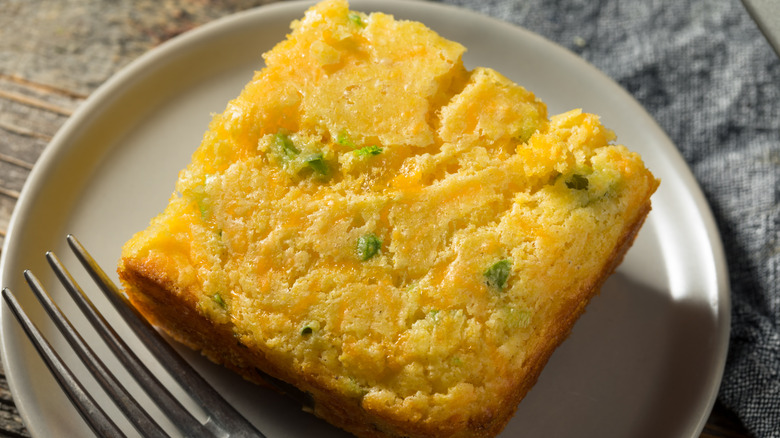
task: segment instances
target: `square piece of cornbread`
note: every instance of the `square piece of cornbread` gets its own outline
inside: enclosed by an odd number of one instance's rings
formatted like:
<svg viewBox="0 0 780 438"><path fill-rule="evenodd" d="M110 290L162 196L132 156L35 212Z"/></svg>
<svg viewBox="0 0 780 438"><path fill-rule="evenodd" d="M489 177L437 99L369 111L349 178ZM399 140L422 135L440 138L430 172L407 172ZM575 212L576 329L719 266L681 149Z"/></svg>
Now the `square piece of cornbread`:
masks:
<svg viewBox="0 0 780 438"><path fill-rule="evenodd" d="M490 68L465 69L461 59L465 48L436 34L420 23L352 11L345 0L327 0L310 8L284 41L264 55L265 65L221 114L215 115L188 167L181 172L167 208L124 246L118 272L131 301L151 322L176 339L251 380L260 382L266 374L287 382L312 395L315 415L361 437L488 437L502 430L554 351L629 248L650 209L650 197L659 185L637 154L614 142L616 136L593 115L574 110L550 117L543 101Z"/></svg>

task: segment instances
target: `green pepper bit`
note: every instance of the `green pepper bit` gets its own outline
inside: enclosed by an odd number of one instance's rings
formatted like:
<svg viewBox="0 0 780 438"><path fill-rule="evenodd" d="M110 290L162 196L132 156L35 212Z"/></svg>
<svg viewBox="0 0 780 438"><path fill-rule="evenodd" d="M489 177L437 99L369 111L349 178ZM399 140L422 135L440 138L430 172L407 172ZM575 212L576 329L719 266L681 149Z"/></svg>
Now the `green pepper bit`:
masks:
<svg viewBox="0 0 780 438"><path fill-rule="evenodd" d="M287 135L281 133L275 134L275 141L276 145L279 149L283 158L289 159L293 158L299 154L300 152L295 146L293 142Z"/></svg>
<svg viewBox="0 0 780 438"><path fill-rule="evenodd" d="M205 221L209 218L210 210L204 198L200 197L201 198L198 198L196 202L200 212L201 220Z"/></svg>
<svg viewBox="0 0 780 438"><path fill-rule="evenodd" d="M355 154L359 156L376 155L378 155L382 153L383 149L375 145L371 145L373 146L367 146L362 148L355 151Z"/></svg>
<svg viewBox="0 0 780 438"><path fill-rule="evenodd" d="M588 190L589 182L588 178L579 174L573 174L570 179L566 180L566 186L571 189L582 190Z"/></svg>
<svg viewBox="0 0 780 438"><path fill-rule="evenodd" d="M355 145L349 137L349 136L345 130L342 130L338 135L336 140L338 144L354 148L356 146Z"/></svg>
<svg viewBox="0 0 780 438"><path fill-rule="evenodd" d="M488 286L499 290L503 289L509 277L511 270L511 260L505 259L497 262L484 271L483 275Z"/></svg>
<svg viewBox="0 0 780 438"><path fill-rule="evenodd" d="M315 320L307 322L302 326L301 331L301 336L305 337L311 335L315 332L319 330L321 326L319 322Z"/></svg>
<svg viewBox="0 0 780 438"><path fill-rule="evenodd" d="M227 305L226 303L219 293L215 293L212 297L213 301L218 304L221 308L226 309L227 309Z"/></svg>
<svg viewBox="0 0 780 438"><path fill-rule="evenodd" d="M358 258L362 261L366 261L371 258L378 253L381 247L382 242L374 233L370 233L359 237L357 244L357 252Z"/></svg>
<svg viewBox="0 0 780 438"><path fill-rule="evenodd" d="M521 329L526 328L530 324L532 315L530 310L524 309L520 309L513 307L509 307L505 309L506 324L508 328L513 329Z"/></svg>
<svg viewBox="0 0 780 438"><path fill-rule="evenodd" d="M201 219L205 221L208 219L210 213L210 209L208 197L204 184L200 184L190 189L191 195L197 205L201 215Z"/></svg>
<svg viewBox="0 0 780 438"><path fill-rule="evenodd" d="M327 175L329 171L328 166L324 159L323 153L315 153L308 156L304 159L304 162L317 173L321 175Z"/></svg>
<svg viewBox="0 0 780 438"><path fill-rule="evenodd" d="M362 18L359 14L354 12L350 12L348 16L349 20L360 27L364 27L365 23L363 22Z"/></svg>

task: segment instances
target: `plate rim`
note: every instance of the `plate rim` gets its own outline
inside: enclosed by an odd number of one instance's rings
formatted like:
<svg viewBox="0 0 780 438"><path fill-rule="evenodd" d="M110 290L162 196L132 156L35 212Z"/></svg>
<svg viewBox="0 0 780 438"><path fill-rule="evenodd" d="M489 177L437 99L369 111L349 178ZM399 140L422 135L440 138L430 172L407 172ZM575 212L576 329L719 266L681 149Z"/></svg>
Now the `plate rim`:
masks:
<svg viewBox="0 0 780 438"><path fill-rule="evenodd" d="M50 170L58 167L58 157L74 147L67 140L89 120L90 116L112 101L118 90L126 90L139 80L136 76L145 72L149 65L180 49L225 32L224 28L236 23L261 19L263 15L301 12L317 1L311 0L293 0L259 6L218 18L175 37L144 53L121 68L96 89L76 110L60 128L44 149L25 182L10 218L0 257L0 281L4 281L8 273L8 253L14 253L21 244L16 237L24 226L24 219L32 208ZM614 80L583 58L559 44L525 28L467 8L443 3L412 0L392 0L383 2L368 0L353 0L349 3L357 9L381 10L384 4L393 4L432 10L446 9L448 13L472 15L525 37L540 40L557 48L561 54L580 64L592 74L598 75L626 100L653 122L652 129L671 147L664 151L676 167L675 172L686 184L691 193L699 219L703 222L708 243L713 247L712 262L714 266L718 300L715 311L718 326L717 341L718 362L714 367L717 383L710 388L706 409L702 412L698 421L697 435L701 432L715 403L725 368L730 339L731 321L731 303L728 267L721 237L711 208L698 182L684 158L668 136L649 113L623 88ZM19 399L14 367L9 364L6 336L0 333L0 352L8 384L15 401ZM26 405L15 404L25 425L33 436L37 437L31 415ZM6 303L0 302L0 326L5 325Z"/></svg>

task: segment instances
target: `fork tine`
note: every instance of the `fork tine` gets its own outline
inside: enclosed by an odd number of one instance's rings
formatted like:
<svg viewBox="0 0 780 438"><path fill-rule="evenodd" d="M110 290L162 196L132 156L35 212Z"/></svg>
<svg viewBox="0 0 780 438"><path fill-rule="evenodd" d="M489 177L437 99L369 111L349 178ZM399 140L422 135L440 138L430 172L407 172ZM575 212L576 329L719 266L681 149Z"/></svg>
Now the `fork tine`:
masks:
<svg viewBox="0 0 780 438"><path fill-rule="evenodd" d="M57 257L49 251L45 256L60 281L100 336L129 372L150 396L160 408L186 436L207 436L214 434L192 416L189 412L166 388L152 373L114 330L96 308Z"/></svg>
<svg viewBox="0 0 780 438"><path fill-rule="evenodd" d="M230 437L243 437L264 438L265 436L259 431L231 405L176 352L173 348L137 311L109 278L83 246L73 235L68 235L67 240L74 253L131 329L141 338L152 353L179 381L184 388L209 415L207 427L213 424L228 433Z"/></svg>
<svg viewBox="0 0 780 438"><path fill-rule="evenodd" d="M98 405L88 393L44 337L33 322L28 317L10 290L5 287L2 291L2 296L37 350L54 377L90 428L99 436L121 437L125 436L117 426Z"/></svg>
<svg viewBox="0 0 780 438"><path fill-rule="evenodd" d="M70 322L43 287L38 279L29 271L25 271L24 276L28 284L52 320L79 357L99 383L107 392L138 431L145 436L154 437L164 437L168 436L163 430L134 399L118 381L114 375L110 372L102 361L86 343L82 337L74 328Z"/></svg>

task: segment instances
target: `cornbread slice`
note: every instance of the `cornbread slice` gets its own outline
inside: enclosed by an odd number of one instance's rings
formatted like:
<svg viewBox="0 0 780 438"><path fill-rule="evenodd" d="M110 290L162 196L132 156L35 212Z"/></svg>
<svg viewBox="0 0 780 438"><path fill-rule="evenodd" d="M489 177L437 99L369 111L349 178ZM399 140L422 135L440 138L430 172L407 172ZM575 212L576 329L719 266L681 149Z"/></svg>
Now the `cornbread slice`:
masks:
<svg viewBox="0 0 780 438"><path fill-rule="evenodd" d="M181 172L167 208L124 246L118 272L132 303L156 325L175 338L251 380L260 382L264 373L292 384L313 396L315 414L358 436L402 437L492 436L500 432L587 304L627 251L650 209L650 198L658 183L636 154L614 143L615 135L600 124L598 117L575 110L548 118L546 106L528 91L489 68L465 69L461 60L465 47L442 38L418 22L397 21L389 15L352 12L345 0L327 0L309 9L285 40L264 55L266 65L211 123L189 166Z"/></svg>

